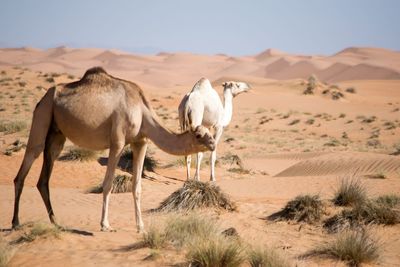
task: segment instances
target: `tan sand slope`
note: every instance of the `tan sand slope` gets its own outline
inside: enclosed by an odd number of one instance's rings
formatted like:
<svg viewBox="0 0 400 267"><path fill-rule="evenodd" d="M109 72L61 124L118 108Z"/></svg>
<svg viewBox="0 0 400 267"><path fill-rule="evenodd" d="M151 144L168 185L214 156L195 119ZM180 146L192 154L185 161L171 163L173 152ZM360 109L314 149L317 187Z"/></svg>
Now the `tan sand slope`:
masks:
<svg viewBox="0 0 400 267"><path fill-rule="evenodd" d="M191 85L200 77L204 76L214 80L224 76L235 76L242 75L261 78L269 78L283 80L287 79L306 78L314 73L322 81L334 82L347 80L380 79L400 79L400 52L377 48L348 48L331 56L315 56L291 55L272 48L253 56L231 57L224 55L203 55L187 53L160 53L156 55L135 55L123 51L92 48L81 48L77 49L65 47L58 47L45 50L30 48L0 49L0 67L17 65L31 68L35 70L65 72L80 75L85 69L97 65L105 67L109 72L123 77L154 86L160 86Z"/></svg>
<svg viewBox="0 0 400 267"><path fill-rule="evenodd" d="M303 160L275 175L277 177L302 176L307 176L346 175L352 175L356 176L377 174L380 173L384 174L393 173L400 173L400 157L373 153L366 153L344 152L342 153L331 153Z"/></svg>

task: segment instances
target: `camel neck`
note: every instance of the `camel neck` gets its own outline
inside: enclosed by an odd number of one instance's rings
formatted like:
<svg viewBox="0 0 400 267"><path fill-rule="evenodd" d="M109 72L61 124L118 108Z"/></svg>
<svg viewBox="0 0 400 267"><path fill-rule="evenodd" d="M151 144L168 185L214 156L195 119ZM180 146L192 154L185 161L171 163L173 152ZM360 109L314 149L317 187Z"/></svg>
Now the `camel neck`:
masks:
<svg viewBox="0 0 400 267"><path fill-rule="evenodd" d="M232 92L229 90L224 90L224 112L223 121L222 123L223 127L227 126L230 122L232 118L233 102L232 104L233 97Z"/></svg>
<svg viewBox="0 0 400 267"><path fill-rule="evenodd" d="M192 135L188 132L177 134L166 128L159 122L159 118L157 116L154 112L148 110L143 112L142 130L145 136L151 140L158 147L162 150L170 154L177 155L185 155L192 154L197 152L193 143L194 139Z"/></svg>

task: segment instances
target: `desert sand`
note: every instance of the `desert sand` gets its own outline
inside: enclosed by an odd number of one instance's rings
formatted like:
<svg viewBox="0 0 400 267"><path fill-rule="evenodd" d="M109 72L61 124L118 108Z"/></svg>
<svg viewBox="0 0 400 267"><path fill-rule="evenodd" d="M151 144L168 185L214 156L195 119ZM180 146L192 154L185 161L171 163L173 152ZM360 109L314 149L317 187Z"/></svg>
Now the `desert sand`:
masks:
<svg viewBox="0 0 400 267"><path fill-rule="evenodd" d="M345 266L339 261L316 258L300 258L303 254L332 237L319 225L267 221L266 217L280 210L288 201L301 194L319 194L323 200L330 201L341 178L358 177L366 187L370 197L386 194L400 194L400 52L378 48L348 48L330 56L293 55L274 49L269 49L257 55L238 57L223 55L201 55L186 53L161 53L153 56L135 55L123 51L88 48L84 49L60 47L46 50L31 48L0 49L0 122L23 122L28 126L14 133L0 132L0 219L1 237L8 241L14 240L19 233L10 231L14 198L13 180L23 159L24 149L8 155L3 154L17 139L26 144L33 108L51 85L78 80L87 68L102 65L110 74L138 83L153 107L166 125L175 131L179 131L177 108L181 99L201 77L209 78L215 89L222 93L222 81L235 80L248 82L252 87L252 92L235 97L232 123L226 130L218 147L217 184L238 204L238 212L202 211L217 219L222 230L234 226L242 238L252 244L269 245L278 249L298 266ZM60 239L41 239L31 243L17 246L9 266L170 266L185 262L184 252L171 249L161 250L161 257L153 261L143 260L150 254L150 249L127 250L123 249L141 240L141 235L136 233L132 193L112 194L109 219L116 232L106 233L100 231L102 195L85 193L88 189L102 181L106 167L97 161L83 162L56 161L50 184L53 208L61 224L70 228L80 230L81 234L63 233ZM146 226L165 219L168 215L148 213L184 183L186 174L182 158L168 155L150 143L149 152L159 162L155 173L147 173L153 179L143 179L142 207ZM46 210L36 186L42 163L41 156L33 166L26 180L21 202L20 219L22 223L30 221L48 221ZM388 226L373 226L371 230L382 242L381 258L370 266L397 266L400 261L400 225ZM242 160L247 172L240 173L233 171L235 163L225 162L221 159L228 154L238 155ZM313 95L303 95L311 74L317 77L319 86ZM337 100L321 91L328 88L338 90L345 96ZM204 165L201 172L203 182L209 179L209 167ZM386 179L373 179L369 175L383 174ZM120 174L128 174L122 170L116 170ZM107 157L107 151L102 151L102 156ZM73 145L67 141L66 148ZM355 93L347 92L350 87Z"/></svg>

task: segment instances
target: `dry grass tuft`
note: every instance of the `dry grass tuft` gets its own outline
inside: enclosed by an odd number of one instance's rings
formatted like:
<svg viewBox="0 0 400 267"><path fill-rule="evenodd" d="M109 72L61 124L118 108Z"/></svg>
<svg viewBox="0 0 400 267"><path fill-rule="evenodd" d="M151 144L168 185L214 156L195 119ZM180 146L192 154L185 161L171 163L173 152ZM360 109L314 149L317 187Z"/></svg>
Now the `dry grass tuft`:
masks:
<svg viewBox="0 0 400 267"><path fill-rule="evenodd" d="M244 262L246 258L242 247L240 243L233 240L222 237L216 237L209 239L204 239L193 245L189 247L187 255L186 255L189 262L190 262L190 266L197 267L228 267L232 267L241 266Z"/></svg>
<svg viewBox="0 0 400 267"><path fill-rule="evenodd" d="M358 266L362 263L367 263L375 261L379 258L379 243L374 239L365 231L352 231L348 230L341 233L331 242L316 249L309 255L318 255L330 257L342 260L347 262L351 266Z"/></svg>
<svg viewBox="0 0 400 267"><path fill-rule="evenodd" d="M14 121L10 122L4 121L0 121L0 132L4 132L6 134L10 134L14 133L19 132L27 128L27 123L23 121Z"/></svg>
<svg viewBox="0 0 400 267"><path fill-rule="evenodd" d="M77 147L70 147L59 159L59 160L64 161L90 161L95 160L99 157L99 152L97 151L85 149Z"/></svg>
<svg viewBox="0 0 400 267"><path fill-rule="evenodd" d="M346 209L337 215L334 216L325 221L324 226L329 232L337 232L346 228L357 227L369 224L375 224L392 225L400 223L400 197L396 195L385 195L372 200L367 200L354 206L350 209Z"/></svg>
<svg viewBox="0 0 400 267"><path fill-rule="evenodd" d="M339 206L343 206L354 205L363 203L367 199L366 192L365 188L360 181L361 180L353 179L342 179L339 187L335 193L333 200L334 204Z"/></svg>
<svg viewBox="0 0 400 267"><path fill-rule="evenodd" d="M123 193L132 192L132 177L130 174L129 176L125 175L118 175L114 178L111 193ZM91 188L86 192L90 193L103 193L103 189L102 184L97 185Z"/></svg>
<svg viewBox="0 0 400 267"><path fill-rule="evenodd" d="M158 227L154 225L151 225L147 232L143 234L142 241L143 247L148 247L152 249L158 249L162 248L166 246L168 241L167 237L164 231Z"/></svg>
<svg viewBox="0 0 400 267"><path fill-rule="evenodd" d="M282 256L279 252L275 250L270 248L266 248L262 249L261 248L257 248L255 249L251 249L248 254L248 259L251 267L287 267L291 266L287 259Z"/></svg>
<svg viewBox="0 0 400 267"><path fill-rule="evenodd" d="M288 202L284 208L280 211L276 213L269 216L269 219L276 220L294 220L298 222L305 221L303 222L312 223L316 222L320 220L325 211L325 206L320 199L318 195L301 195Z"/></svg>
<svg viewBox="0 0 400 267"><path fill-rule="evenodd" d="M223 193L219 187L214 184L210 183L200 182L202 181L189 180L184 183L183 187L173 193L166 199L165 199L155 211L186 211L193 210L199 208L221 208L230 211L236 210L236 205Z"/></svg>
<svg viewBox="0 0 400 267"><path fill-rule="evenodd" d="M194 214L190 214L184 217L177 215L170 217L167 221L165 231L166 235L172 244L176 247L182 247L189 244L194 243L194 240L201 239L208 239L213 237L219 234L217 225L215 221L207 217L202 217L198 215Z"/></svg>
<svg viewBox="0 0 400 267"><path fill-rule="evenodd" d="M130 147L126 147L128 148L125 148L121 156L120 162L121 168L130 171L132 171L132 162L133 156L132 151ZM146 155L144 160L143 169L144 170L154 172L155 170L158 166L158 162L151 156L147 154Z"/></svg>
<svg viewBox="0 0 400 267"><path fill-rule="evenodd" d="M14 252L15 252L13 248L4 240L0 237L0 267L6 267L13 256Z"/></svg>
<svg viewBox="0 0 400 267"><path fill-rule="evenodd" d="M15 241L12 243L17 243L32 242L39 238L60 238L62 230L61 228L56 226L52 224L46 224L42 222L31 222L21 226L22 233L20 237Z"/></svg>

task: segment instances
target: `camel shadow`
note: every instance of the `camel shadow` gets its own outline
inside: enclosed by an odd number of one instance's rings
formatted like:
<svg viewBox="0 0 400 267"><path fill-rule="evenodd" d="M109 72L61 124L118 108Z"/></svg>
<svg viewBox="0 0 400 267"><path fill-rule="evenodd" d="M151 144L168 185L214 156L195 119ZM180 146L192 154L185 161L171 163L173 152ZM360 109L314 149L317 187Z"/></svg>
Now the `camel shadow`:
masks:
<svg viewBox="0 0 400 267"><path fill-rule="evenodd" d="M70 228L62 228L61 232L66 232L68 233L80 235L85 236L93 236L95 235L91 232L83 230L76 229Z"/></svg>

